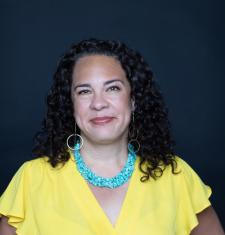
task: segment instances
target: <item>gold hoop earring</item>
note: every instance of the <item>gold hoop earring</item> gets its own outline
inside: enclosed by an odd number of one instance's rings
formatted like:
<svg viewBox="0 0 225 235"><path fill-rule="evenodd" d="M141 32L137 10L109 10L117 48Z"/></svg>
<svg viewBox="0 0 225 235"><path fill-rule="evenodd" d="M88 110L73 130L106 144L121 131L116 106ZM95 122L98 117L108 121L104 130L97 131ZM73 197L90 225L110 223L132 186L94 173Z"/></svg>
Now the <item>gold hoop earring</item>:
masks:
<svg viewBox="0 0 225 235"><path fill-rule="evenodd" d="M67 141L67 147L72 150L74 151L75 150L80 150L82 147L84 142L82 137L80 136L82 135L76 134L76 122L75 124L75 133L68 136ZM73 142L75 143L74 146L75 146L77 142L79 143L79 148L71 147L69 144L69 139L72 137L74 136L75 141ZM79 141L77 141L76 140L77 136L79 139Z"/></svg>
<svg viewBox="0 0 225 235"><path fill-rule="evenodd" d="M128 143L128 150L132 152L138 153L138 152L140 149L140 144L138 140L136 139L131 139ZM132 146L135 146L133 145L138 146L137 149L133 149L135 148Z"/></svg>
<svg viewBox="0 0 225 235"><path fill-rule="evenodd" d="M131 139L128 142L128 150L130 151L134 151L136 153L139 151L141 146L138 140L138 132L139 134L138 130L136 130L135 131L134 124L134 110L132 113L132 118L131 131L129 128L128 137ZM132 146L136 146L137 148L138 149L134 149L134 147ZM136 131L136 133L134 132Z"/></svg>

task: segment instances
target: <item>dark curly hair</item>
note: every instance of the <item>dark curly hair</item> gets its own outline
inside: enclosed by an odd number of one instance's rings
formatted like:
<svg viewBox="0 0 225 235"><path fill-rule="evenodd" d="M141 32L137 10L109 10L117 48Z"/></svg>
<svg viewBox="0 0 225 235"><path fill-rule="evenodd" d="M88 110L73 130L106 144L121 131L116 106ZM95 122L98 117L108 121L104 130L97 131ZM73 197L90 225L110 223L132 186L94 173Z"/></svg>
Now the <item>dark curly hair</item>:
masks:
<svg viewBox="0 0 225 235"><path fill-rule="evenodd" d="M34 146L32 152L35 157L39 157L48 156L49 162L54 168L60 163L65 163L70 158L67 148L66 141L68 136L74 132L74 128L75 122L73 114L73 104L71 98L71 86L73 69L77 60L82 57L88 55L104 55L111 56L119 61L126 74L126 76L131 86L131 96L135 101L135 116L134 125L136 130L138 130L138 140L140 144L140 148L137 154L141 157L139 168L143 174L140 181L146 181L151 177L155 179L161 176L166 166L171 165L173 174L176 174L175 170L177 165L173 148L175 144L171 136L170 129L170 124L168 118L168 111L166 107L161 93L158 86L153 78L153 73L139 52L135 51L119 41L109 40L102 40L91 38L72 45L61 58L58 64L54 77L53 84L47 96L47 113L42 123L42 129L34 137Z"/></svg>

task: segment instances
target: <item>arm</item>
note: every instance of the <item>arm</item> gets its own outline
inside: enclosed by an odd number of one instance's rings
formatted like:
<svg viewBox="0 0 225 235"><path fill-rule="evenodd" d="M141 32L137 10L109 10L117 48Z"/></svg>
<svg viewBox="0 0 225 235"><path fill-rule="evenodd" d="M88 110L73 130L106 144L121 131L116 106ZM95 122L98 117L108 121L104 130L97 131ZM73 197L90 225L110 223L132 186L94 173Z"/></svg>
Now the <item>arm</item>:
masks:
<svg viewBox="0 0 225 235"><path fill-rule="evenodd" d="M198 226L193 229L190 235L213 235L225 235L225 234L221 225L218 217L215 211L212 206L210 206L204 210L198 214L197 213L198 222L199 222Z"/></svg>
<svg viewBox="0 0 225 235"><path fill-rule="evenodd" d="M0 219L0 234L3 235L16 235L16 229L10 225L8 223L8 218L4 216Z"/></svg>

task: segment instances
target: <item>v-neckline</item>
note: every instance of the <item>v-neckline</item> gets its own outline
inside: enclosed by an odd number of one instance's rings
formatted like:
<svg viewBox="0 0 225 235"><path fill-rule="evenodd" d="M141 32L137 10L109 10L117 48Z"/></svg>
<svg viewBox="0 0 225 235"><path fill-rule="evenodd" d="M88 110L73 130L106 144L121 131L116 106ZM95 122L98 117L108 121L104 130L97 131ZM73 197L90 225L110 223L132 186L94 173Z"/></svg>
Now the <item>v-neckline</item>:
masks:
<svg viewBox="0 0 225 235"><path fill-rule="evenodd" d="M116 220L116 223L113 225L98 201L94 194L91 190L88 184L84 178L81 175L77 169L75 161L73 155L73 154L70 150L70 156L72 161L73 161L76 173L80 182L80 185L84 192L86 192L81 195L84 197L83 200L89 200L90 204L95 208L89 212L92 213L95 211L97 211L102 222L106 224L109 229L113 231L117 231L122 224L123 220L123 218L127 220L127 216L126 213L129 213L128 208L130 203L128 202L130 201L132 196L134 196L132 192L135 187L135 182L137 181L138 161L138 156L136 159L133 173L132 174L129 181L128 187L125 194L121 207ZM97 215L95 214L94 213L93 218Z"/></svg>

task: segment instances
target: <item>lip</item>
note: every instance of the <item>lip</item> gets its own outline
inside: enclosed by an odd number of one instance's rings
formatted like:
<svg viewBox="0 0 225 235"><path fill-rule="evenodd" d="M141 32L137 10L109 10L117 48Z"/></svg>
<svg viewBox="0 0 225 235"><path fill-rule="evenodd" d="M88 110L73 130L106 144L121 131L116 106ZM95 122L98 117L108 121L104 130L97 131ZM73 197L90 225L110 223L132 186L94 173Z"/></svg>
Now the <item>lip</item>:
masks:
<svg viewBox="0 0 225 235"><path fill-rule="evenodd" d="M103 125L110 122L115 118L113 117L105 116L103 117L97 117L90 120L93 124L98 125Z"/></svg>

